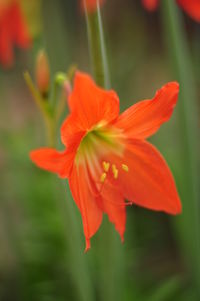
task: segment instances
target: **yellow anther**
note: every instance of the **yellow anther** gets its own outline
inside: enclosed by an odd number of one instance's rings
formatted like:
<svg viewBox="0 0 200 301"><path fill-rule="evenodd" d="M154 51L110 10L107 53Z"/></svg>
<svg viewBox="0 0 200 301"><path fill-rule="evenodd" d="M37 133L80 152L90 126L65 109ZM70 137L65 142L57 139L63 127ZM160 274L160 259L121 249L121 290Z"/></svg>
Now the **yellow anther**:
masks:
<svg viewBox="0 0 200 301"><path fill-rule="evenodd" d="M118 170L116 168L113 173L114 174L114 178L117 179L118 177Z"/></svg>
<svg viewBox="0 0 200 301"><path fill-rule="evenodd" d="M125 164L122 164L122 169L127 172L129 171L129 167Z"/></svg>
<svg viewBox="0 0 200 301"><path fill-rule="evenodd" d="M103 183L104 183L105 180L107 175L106 175L105 171L104 174L103 172L100 178L100 182Z"/></svg>
<svg viewBox="0 0 200 301"><path fill-rule="evenodd" d="M117 179L118 177L118 169L117 169L115 164L112 165L112 170L114 178Z"/></svg>
<svg viewBox="0 0 200 301"><path fill-rule="evenodd" d="M103 168L105 172L108 172L110 167L110 163L108 162L103 161L102 165L103 163Z"/></svg>

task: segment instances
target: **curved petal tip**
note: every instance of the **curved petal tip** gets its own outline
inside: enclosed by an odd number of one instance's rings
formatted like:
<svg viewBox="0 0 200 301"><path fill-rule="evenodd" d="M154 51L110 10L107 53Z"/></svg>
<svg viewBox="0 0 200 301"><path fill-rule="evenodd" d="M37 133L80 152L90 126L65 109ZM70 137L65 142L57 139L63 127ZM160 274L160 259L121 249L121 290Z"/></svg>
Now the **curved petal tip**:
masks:
<svg viewBox="0 0 200 301"><path fill-rule="evenodd" d="M91 247L90 241L91 240L86 238L85 240L86 242L86 246L84 252L85 253L87 253Z"/></svg>

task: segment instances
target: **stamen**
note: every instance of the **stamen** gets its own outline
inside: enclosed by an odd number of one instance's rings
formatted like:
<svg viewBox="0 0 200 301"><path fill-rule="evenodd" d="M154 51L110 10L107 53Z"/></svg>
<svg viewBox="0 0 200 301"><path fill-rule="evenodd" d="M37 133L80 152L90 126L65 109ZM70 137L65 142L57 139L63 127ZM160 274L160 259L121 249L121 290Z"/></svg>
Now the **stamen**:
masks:
<svg viewBox="0 0 200 301"><path fill-rule="evenodd" d="M115 179L119 178L118 177L118 169L117 169L115 164L112 165L112 170L114 178Z"/></svg>
<svg viewBox="0 0 200 301"><path fill-rule="evenodd" d="M117 168L114 172L114 178L117 179L118 177L118 172Z"/></svg>
<svg viewBox="0 0 200 301"><path fill-rule="evenodd" d="M100 178L100 182L103 183L104 183L105 180L107 175L106 175L105 171L104 174L103 172Z"/></svg>
<svg viewBox="0 0 200 301"><path fill-rule="evenodd" d="M110 163L108 162L103 161L102 165L103 163L103 168L105 172L108 172L110 167Z"/></svg>
<svg viewBox="0 0 200 301"><path fill-rule="evenodd" d="M127 172L129 171L129 167L125 164L122 164L122 169Z"/></svg>

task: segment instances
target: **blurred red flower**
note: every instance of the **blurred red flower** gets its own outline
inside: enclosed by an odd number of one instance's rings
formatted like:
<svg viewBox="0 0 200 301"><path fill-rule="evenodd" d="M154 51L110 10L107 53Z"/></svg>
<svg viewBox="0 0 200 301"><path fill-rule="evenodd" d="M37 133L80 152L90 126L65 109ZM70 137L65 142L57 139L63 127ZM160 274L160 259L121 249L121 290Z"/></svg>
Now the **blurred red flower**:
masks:
<svg viewBox="0 0 200 301"><path fill-rule="evenodd" d="M126 212L125 208L127 204L135 204L146 208L171 214L177 214L181 212L181 205L172 175L165 161L157 149L145 140L159 129L160 125L170 118L178 98L179 86L176 82L168 83L158 91L153 99L142 101L132 106L119 116L119 99L114 91L107 91L97 87L91 78L85 74L77 72L75 76L74 88L69 97L69 107L71 112L64 122L61 129L61 139L66 148L62 153L50 148L42 148L31 152L30 156L33 162L41 168L56 173L62 178L68 178L71 191L74 199L81 213L86 241L86 251L90 246L90 238L96 233L102 221L103 213L106 213L123 240L126 220Z"/></svg>
<svg viewBox="0 0 200 301"><path fill-rule="evenodd" d="M19 0L0 0L0 63L6 67L12 66L14 56L13 52L13 48L15 45L21 48L26 48L30 46L31 40L25 18L22 12L21 5Z"/></svg>
<svg viewBox="0 0 200 301"><path fill-rule="evenodd" d="M157 9L159 2L159 0L142 0L142 2L145 8L150 11L153 11Z"/></svg>
<svg viewBox="0 0 200 301"><path fill-rule="evenodd" d="M88 6L87 7L87 9L89 12L93 12L96 11L97 7L97 5L101 5L100 6L106 1L104 0L80 0L81 2L81 9L84 10L84 5Z"/></svg>
<svg viewBox="0 0 200 301"><path fill-rule="evenodd" d="M190 17L194 19L195 21L200 22L200 0L176 0L176 1ZM155 10L157 8L159 1L160 0L142 0L142 2L146 9L150 10L151 11Z"/></svg>

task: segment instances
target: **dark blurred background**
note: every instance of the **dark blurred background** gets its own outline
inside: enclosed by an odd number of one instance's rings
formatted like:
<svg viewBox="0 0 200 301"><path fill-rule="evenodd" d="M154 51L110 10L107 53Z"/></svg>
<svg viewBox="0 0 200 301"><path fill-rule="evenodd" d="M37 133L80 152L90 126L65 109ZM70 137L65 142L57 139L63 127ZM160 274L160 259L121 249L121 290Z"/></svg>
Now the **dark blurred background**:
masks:
<svg viewBox="0 0 200 301"><path fill-rule="evenodd" d="M184 223L182 234L178 223L180 217L170 217L162 213L157 213L133 206L127 208L127 224L124 244L122 245L113 225L109 224L106 216L101 228L92 240L92 249L84 255L84 240L80 215L70 196L66 194L66 181L60 180L55 176L36 168L29 159L29 150L46 145L44 124L40 114L24 81L23 72L28 70L34 79L35 59L39 50L44 47L49 57L52 79L56 71L65 71L74 63L79 69L91 73L85 19L76 0L24 1L24 7L34 39L33 48L27 51L16 50L15 66L7 70L0 67L0 141L0 270L0 301L33 300L41 301L88 300L161 301L168 300L187 301L200 299L195 277L194 263L190 255L190 242L185 250L182 243L183 231L191 226L188 221ZM147 12L139 0L108 0L102 8L102 17L112 86L118 93L121 103L121 110L142 99L152 98L156 90L168 81L177 80L168 52L160 9L153 13ZM180 131L180 117L176 110L169 123L164 124L156 135L151 140L164 155L174 175L181 197L185 171L180 159L181 138ZM180 11L184 19L184 30L191 54L196 88L199 96L199 38L200 26Z"/></svg>

